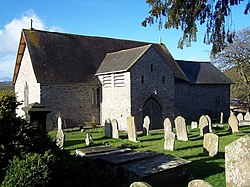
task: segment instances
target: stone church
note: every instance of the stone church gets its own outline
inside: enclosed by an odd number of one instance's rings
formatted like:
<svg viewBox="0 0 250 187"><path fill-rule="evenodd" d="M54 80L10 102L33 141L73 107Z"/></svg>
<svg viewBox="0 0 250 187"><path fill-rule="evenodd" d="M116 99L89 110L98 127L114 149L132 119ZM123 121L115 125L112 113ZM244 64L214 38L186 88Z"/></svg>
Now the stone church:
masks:
<svg viewBox="0 0 250 187"><path fill-rule="evenodd" d="M219 120L219 114L223 111L225 119L229 114L230 86L231 82L228 78L209 62L198 62L174 60L172 56L164 44L152 43L101 37L43 31L32 29L28 30L22 29L16 60L13 78L17 99L24 104L16 111L19 116L25 115L21 108L35 102L41 103L51 110L47 120L50 127L56 126L56 117L60 114L65 121L67 127L83 125L90 121L103 124L107 118L118 120L119 130L126 130L128 116L133 114L138 129L142 129L143 118L148 115L151 121L151 129L163 128L163 120L167 117L173 119L180 114L188 120L197 120L201 114L209 114L214 121Z"/></svg>

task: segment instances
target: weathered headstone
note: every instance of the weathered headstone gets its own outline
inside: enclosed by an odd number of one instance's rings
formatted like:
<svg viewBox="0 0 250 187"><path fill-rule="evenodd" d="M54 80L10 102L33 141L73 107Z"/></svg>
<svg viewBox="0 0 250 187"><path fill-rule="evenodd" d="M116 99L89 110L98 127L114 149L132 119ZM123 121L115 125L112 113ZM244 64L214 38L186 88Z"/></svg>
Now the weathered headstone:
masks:
<svg viewBox="0 0 250 187"><path fill-rule="evenodd" d="M214 187L212 185L205 181L204 180L196 179L197 180L193 180L188 183L188 187Z"/></svg>
<svg viewBox="0 0 250 187"><path fill-rule="evenodd" d="M118 123L116 119L112 119L111 123L112 125L112 138L119 139L118 128Z"/></svg>
<svg viewBox="0 0 250 187"><path fill-rule="evenodd" d="M204 115L202 115L199 120L199 126L200 132L200 136L202 136L206 133L209 133L209 122L206 116Z"/></svg>
<svg viewBox="0 0 250 187"><path fill-rule="evenodd" d="M130 117L127 117L128 133L128 139L131 141L137 142L137 132L134 120L134 117L132 116L128 116Z"/></svg>
<svg viewBox="0 0 250 187"><path fill-rule="evenodd" d="M167 117L164 121L164 139L165 137L167 132L172 132L173 127L172 126L171 120L168 118Z"/></svg>
<svg viewBox="0 0 250 187"><path fill-rule="evenodd" d="M57 120L58 130L62 129L62 119L59 115Z"/></svg>
<svg viewBox="0 0 250 187"><path fill-rule="evenodd" d="M239 122L243 120L244 120L243 114L241 113L240 112L237 116L237 118Z"/></svg>
<svg viewBox="0 0 250 187"><path fill-rule="evenodd" d="M191 124L191 129L195 129L198 128L198 123L196 121L192 121Z"/></svg>
<svg viewBox="0 0 250 187"><path fill-rule="evenodd" d="M211 117L210 119L209 115L205 115L208 121L209 131L211 134L212 130L212 126Z"/></svg>
<svg viewBox="0 0 250 187"><path fill-rule="evenodd" d="M164 149L167 150L173 151L174 150L175 138L175 134L173 132L167 131L165 136Z"/></svg>
<svg viewBox="0 0 250 187"><path fill-rule="evenodd" d="M93 140L92 135L88 133L86 133L86 135L85 142L87 146L92 145L94 143Z"/></svg>
<svg viewBox="0 0 250 187"><path fill-rule="evenodd" d="M63 130L61 129L57 131L56 141L56 145L60 148L63 148L65 140L65 134Z"/></svg>
<svg viewBox="0 0 250 187"><path fill-rule="evenodd" d="M145 116L144 118L143 127L143 133L141 134L148 136L149 132L150 120L149 116Z"/></svg>
<svg viewBox="0 0 250 187"><path fill-rule="evenodd" d="M113 138L112 137L112 125L110 119L106 119L105 122L105 137Z"/></svg>
<svg viewBox="0 0 250 187"><path fill-rule="evenodd" d="M225 164L226 182L226 186L228 187L232 187L236 186L245 187L250 186L250 134L248 134L238 139L225 147Z"/></svg>
<svg viewBox="0 0 250 187"><path fill-rule="evenodd" d="M250 121L250 113L248 112L247 111L244 117L245 122L246 121Z"/></svg>
<svg viewBox="0 0 250 187"><path fill-rule="evenodd" d="M145 182L144 182L138 181L140 182L134 182L129 186L132 187L153 187L151 185Z"/></svg>
<svg viewBox="0 0 250 187"><path fill-rule="evenodd" d="M219 136L213 133L207 133L204 135L203 146L203 154L212 157L216 155L217 155L219 148Z"/></svg>
<svg viewBox="0 0 250 187"><path fill-rule="evenodd" d="M187 141L188 141L187 127L186 126L185 119L183 117L179 116L177 118L176 116L174 123L175 121L175 126L177 137L178 140Z"/></svg>
<svg viewBox="0 0 250 187"><path fill-rule="evenodd" d="M223 119L224 115L222 111L220 114L220 123L222 124L223 123Z"/></svg>
<svg viewBox="0 0 250 187"><path fill-rule="evenodd" d="M237 117L235 115L231 115L228 120L228 123L232 132L232 133L239 132L239 123Z"/></svg>

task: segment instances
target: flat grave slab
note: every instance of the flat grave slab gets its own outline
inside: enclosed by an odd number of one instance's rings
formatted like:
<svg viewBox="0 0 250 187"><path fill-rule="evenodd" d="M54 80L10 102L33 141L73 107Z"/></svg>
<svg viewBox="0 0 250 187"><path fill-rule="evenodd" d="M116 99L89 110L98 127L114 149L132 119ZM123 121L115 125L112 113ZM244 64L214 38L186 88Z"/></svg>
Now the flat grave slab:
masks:
<svg viewBox="0 0 250 187"><path fill-rule="evenodd" d="M96 147L89 147L80 149L76 149L76 155L83 156L94 154L101 153L109 152L113 151L118 150L118 148L111 146L98 146Z"/></svg>

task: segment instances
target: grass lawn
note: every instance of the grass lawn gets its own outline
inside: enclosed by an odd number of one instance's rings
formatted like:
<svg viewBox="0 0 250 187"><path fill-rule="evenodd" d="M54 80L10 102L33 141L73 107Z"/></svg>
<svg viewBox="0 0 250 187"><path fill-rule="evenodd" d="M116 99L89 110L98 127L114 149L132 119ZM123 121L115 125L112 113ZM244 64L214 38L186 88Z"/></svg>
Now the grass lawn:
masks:
<svg viewBox="0 0 250 187"><path fill-rule="evenodd" d="M221 129L213 129L214 133L216 133L219 137L219 154L214 157L203 156L203 137L199 137L199 129L189 130L188 136L190 141L186 142L175 140L175 151L168 151L163 149L164 145L164 134L163 130L159 130L151 131L148 136L141 136L138 132L138 143L131 142L127 140L127 134L120 132L119 135L120 139L110 139L104 137L104 129L100 128L90 129L83 132L78 131L66 132L66 136L65 149L69 150L71 154L75 154L75 149L86 147L84 140L87 132L91 134L94 140L94 146L105 145L110 145L122 148L128 147L138 151L145 150L152 150L179 157L192 161L190 165L190 174L189 181L196 179L202 179L208 182L215 187L219 187L226 186L225 179L225 167L224 150L225 146L229 144L244 135L250 132L250 126L240 128L240 132L233 134L229 134L227 130L229 126L225 125L225 127ZM48 134L54 139L56 135L56 131L53 131ZM187 127L190 129L190 126Z"/></svg>

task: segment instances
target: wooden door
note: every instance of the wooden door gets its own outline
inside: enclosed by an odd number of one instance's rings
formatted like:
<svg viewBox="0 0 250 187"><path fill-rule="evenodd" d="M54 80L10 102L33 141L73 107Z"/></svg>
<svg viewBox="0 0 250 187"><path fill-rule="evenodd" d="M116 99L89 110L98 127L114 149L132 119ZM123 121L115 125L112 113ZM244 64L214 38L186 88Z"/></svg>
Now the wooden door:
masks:
<svg viewBox="0 0 250 187"><path fill-rule="evenodd" d="M162 114L161 105L153 98L151 98L144 104L143 109L143 119L145 116L149 116L150 120L150 129L161 129L163 128L162 119Z"/></svg>

